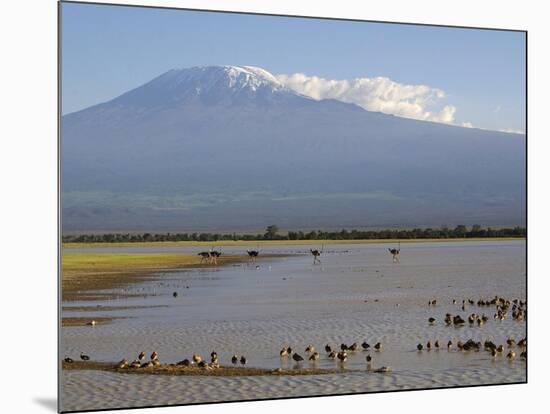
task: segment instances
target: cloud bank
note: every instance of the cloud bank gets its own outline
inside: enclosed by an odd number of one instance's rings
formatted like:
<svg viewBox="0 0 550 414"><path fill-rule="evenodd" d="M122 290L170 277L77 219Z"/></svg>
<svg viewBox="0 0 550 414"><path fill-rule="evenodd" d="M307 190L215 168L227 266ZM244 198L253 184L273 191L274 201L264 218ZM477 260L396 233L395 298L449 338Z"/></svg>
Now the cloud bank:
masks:
<svg viewBox="0 0 550 414"><path fill-rule="evenodd" d="M445 91L424 85L412 85L402 84L385 77L363 78L358 78L351 80L333 80L297 73L289 75L276 75L277 80L297 92L315 99L334 99L345 102L357 104L367 110L380 112L413 119L453 124L455 120L456 107L452 105L446 105L440 109L433 109L441 106L441 102L445 97Z"/></svg>

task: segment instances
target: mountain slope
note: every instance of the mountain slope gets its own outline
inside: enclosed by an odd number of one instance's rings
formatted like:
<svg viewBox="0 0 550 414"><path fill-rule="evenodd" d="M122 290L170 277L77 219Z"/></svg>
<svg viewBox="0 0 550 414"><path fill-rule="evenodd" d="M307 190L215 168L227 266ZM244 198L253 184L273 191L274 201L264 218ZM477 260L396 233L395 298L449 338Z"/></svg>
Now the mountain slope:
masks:
<svg viewBox="0 0 550 414"><path fill-rule="evenodd" d="M357 106L332 100L316 101L288 89L262 68L231 66L215 66L172 70L111 101L62 117L62 181L64 226L75 229L144 228L257 228L272 223L292 227L320 227L472 223L491 224L522 224L525 219L525 136L479 130L400 118L366 111Z"/></svg>

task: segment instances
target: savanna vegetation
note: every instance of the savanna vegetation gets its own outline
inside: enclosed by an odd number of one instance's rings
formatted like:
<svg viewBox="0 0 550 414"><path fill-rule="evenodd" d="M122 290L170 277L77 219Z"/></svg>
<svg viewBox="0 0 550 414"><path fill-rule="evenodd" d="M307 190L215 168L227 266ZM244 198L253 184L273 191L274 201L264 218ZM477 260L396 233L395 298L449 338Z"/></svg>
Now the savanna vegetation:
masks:
<svg viewBox="0 0 550 414"><path fill-rule="evenodd" d="M155 242L207 242L230 241L243 241L247 242L274 241L331 240L339 241L352 240L390 240L447 239L503 238L525 238L527 233L526 228L517 226L512 228L484 228L479 225L468 227L464 225L458 225L453 228L444 226L437 228L392 229L376 230L351 230L343 229L339 231L312 230L308 231L280 231L277 225L271 225L266 228L265 232L256 234L220 233L170 233L115 233L93 234L65 235L61 238L63 243L132 243Z"/></svg>

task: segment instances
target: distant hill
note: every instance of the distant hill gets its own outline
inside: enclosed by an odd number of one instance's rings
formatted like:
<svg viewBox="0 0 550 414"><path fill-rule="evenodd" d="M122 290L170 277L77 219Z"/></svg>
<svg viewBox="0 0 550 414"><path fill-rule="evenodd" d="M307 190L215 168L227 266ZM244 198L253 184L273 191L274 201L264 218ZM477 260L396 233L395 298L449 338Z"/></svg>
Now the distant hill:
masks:
<svg viewBox="0 0 550 414"><path fill-rule="evenodd" d="M172 70L110 101L62 117L62 169L63 225L66 230L181 229L258 229L274 223L287 228L441 225L446 224L525 225L525 136L407 119L365 110L355 105L332 100L315 100L288 89L263 69L243 66L214 66Z"/></svg>

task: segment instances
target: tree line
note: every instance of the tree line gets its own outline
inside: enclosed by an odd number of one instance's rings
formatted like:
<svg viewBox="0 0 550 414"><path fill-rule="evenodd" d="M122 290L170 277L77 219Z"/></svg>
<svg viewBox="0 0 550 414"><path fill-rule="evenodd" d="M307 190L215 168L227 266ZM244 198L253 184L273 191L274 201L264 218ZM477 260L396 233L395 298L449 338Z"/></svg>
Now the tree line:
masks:
<svg viewBox="0 0 550 414"><path fill-rule="evenodd" d="M388 239L420 239L471 238L526 237L527 231L525 227L502 228L494 229L489 227L484 228L479 225L467 226L461 225L451 228L444 226L436 228L393 229L377 230L355 230L326 231L320 230L279 232L279 228L275 224L267 227L264 233L255 234L219 233L200 233L196 232L190 233L116 233L94 234L62 235L62 243L83 243L146 242L184 241L200 241L204 242L225 241L302 240L365 240Z"/></svg>

